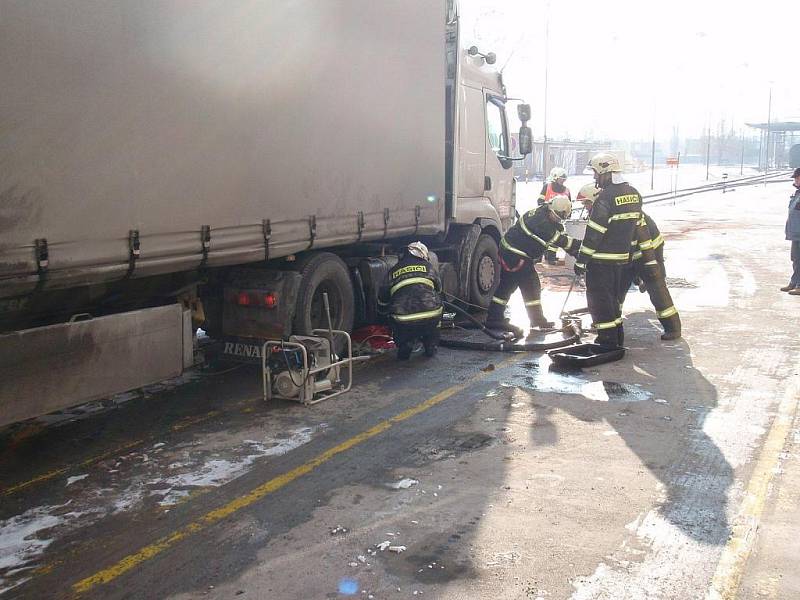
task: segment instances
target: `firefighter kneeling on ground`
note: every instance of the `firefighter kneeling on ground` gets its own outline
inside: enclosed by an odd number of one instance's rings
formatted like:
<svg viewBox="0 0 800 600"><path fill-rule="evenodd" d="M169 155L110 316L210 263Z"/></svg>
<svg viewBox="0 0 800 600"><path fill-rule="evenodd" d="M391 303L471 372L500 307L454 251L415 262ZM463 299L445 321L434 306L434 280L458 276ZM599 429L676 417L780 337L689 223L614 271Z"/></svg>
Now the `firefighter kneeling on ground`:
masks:
<svg viewBox="0 0 800 600"><path fill-rule="evenodd" d="M639 288L641 292L646 290L655 309L659 320L665 330L660 339L667 341L681 338L681 320L666 283L666 275L664 265L664 239L653 219L647 213L642 213L647 235L646 239L638 241L638 249L634 252L632 267L627 277L627 286L634 280L641 280L644 289ZM648 249L653 250L653 256L645 263L646 257L642 254Z"/></svg>
<svg viewBox="0 0 800 600"><path fill-rule="evenodd" d="M593 204L579 255L574 268L577 275L586 274L587 303L597 334L596 343L611 346L622 346L624 341L622 313L622 303L627 290L625 278L631 259L632 251L639 240L644 239L641 196L638 191L627 183L617 158L607 153L600 153L592 158L589 163L594 172L596 186L601 189ZM647 254L646 263L651 260L653 250L642 248Z"/></svg>
<svg viewBox="0 0 800 600"><path fill-rule="evenodd" d="M572 255L576 255L580 246L580 242L571 238L564 233L562 221L570 216L573 207L567 196L554 196L550 202L524 214L505 234L501 241L500 257L501 269L500 281L489 308L487 319L485 324L487 328L512 332L519 336L523 331L509 323L503 314L510 297L517 288L521 289L531 326L543 328L552 327L554 324L545 318L541 303L541 284L534 265L549 246L562 248Z"/></svg>
<svg viewBox="0 0 800 600"><path fill-rule="evenodd" d="M437 353L441 318L443 310L441 296L441 282L430 261L427 247L422 242L416 241L406 246L399 261L390 271L388 288L390 321L393 337L398 350L397 355L398 359L405 360L409 358L417 340L422 340L426 357L433 357Z"/></svg>

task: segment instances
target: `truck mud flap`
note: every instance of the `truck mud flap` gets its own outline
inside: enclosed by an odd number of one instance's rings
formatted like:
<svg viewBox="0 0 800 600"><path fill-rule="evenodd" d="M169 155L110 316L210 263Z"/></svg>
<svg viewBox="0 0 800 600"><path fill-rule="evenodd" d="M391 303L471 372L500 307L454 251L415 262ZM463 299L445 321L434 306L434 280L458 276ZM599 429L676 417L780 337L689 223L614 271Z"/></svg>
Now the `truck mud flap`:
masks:
<svg viewBox="0 0 800 600"><path fill-rule="evenodd" d="M193 362L193 341L190 311L176 305L144 309L86 320L24 330L0 336L0 427L5 425L147 385L180 375Z"/></svg>

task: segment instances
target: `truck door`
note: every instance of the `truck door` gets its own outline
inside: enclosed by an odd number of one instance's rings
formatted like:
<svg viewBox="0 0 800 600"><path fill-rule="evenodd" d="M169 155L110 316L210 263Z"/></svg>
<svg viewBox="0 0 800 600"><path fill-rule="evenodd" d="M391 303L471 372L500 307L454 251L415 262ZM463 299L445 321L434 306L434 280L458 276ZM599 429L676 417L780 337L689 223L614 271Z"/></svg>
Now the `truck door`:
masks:
<svg viewBox="0 0 800 600"><path fill-rule="evenodd" d="M499 97L486 91L485 95L486 137L486 155L484 179L484 194L495 207L505 227L509 226L514 210L514 202L512 193L513 181L512 161L508 158L510 154L509 140L504 101Z"/></svg>

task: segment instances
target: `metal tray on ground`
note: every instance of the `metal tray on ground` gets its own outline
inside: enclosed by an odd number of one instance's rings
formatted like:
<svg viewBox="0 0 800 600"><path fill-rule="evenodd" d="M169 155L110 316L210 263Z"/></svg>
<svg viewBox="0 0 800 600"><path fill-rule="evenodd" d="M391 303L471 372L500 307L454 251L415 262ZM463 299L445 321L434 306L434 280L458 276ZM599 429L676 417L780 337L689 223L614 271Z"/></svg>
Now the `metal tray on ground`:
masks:
<svg viewBox="0 0 800 600"><path fill-rule="evenodd" d="M615 361L622 359L625 354L625 347L609 346L593 343L583 343L567 347L549 351L548 354L555 366L563 368L584 368Z"/></svg>

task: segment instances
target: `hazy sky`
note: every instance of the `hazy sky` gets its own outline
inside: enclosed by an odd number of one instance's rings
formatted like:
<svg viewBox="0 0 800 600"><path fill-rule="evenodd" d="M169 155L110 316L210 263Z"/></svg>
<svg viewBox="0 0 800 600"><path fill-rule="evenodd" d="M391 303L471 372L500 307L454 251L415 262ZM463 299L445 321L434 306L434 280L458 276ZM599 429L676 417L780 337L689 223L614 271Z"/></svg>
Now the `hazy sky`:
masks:
<svg viewBox="0 0 800 600"><path fill-rule="evenodd" d="M705 0L673 0L664 3L645 0L616 0L611 3L583 0L460 0L463 44L477 43L482 52L496 51L500 67L511 57L504 72L509 94L523 97L532 104L534 136L542 136L545 62L549 67L547 137L604 137L649 139L652 134L654 114L658 138L668 138L676 124L682 136L698 136L710 120L715 131L721 118L739 130L745 121L766 121L770 84L773 90L772 118L800 120L800 0L763 0L756 2ZM549 54L545 61L545 28L549 12Z"/></svg>

